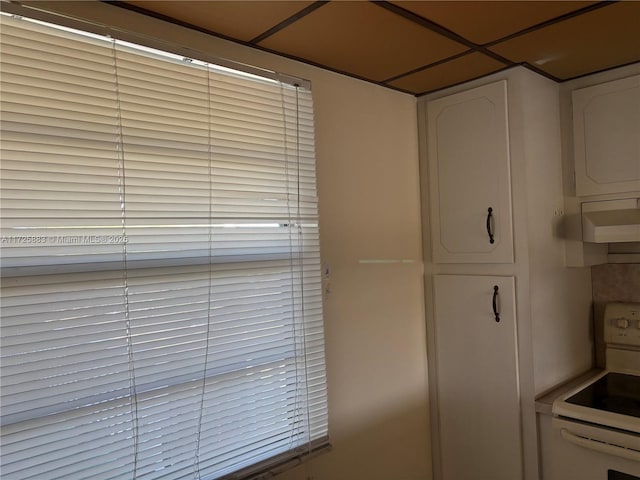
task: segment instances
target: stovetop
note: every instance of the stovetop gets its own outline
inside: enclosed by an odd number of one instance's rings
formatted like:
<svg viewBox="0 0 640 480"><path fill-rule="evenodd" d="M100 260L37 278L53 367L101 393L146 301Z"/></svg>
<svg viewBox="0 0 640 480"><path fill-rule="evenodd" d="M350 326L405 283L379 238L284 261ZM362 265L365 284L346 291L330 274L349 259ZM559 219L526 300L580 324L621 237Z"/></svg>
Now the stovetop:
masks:
<svg viewBox="0 0 640 480"><path fill-rule="evenodd" d="M571 404L619 414L631 416L640 418L640 377L632 375L610 372L604 376L572 396L566 399L566 402Z"/></svg>
<svg viewBox="0 0 640 480"><path fill-rule="evenodd" d="M640 303L609 303L605 309L603 338L606 346L606 370L598 374L555 400L552 409L554 416L585 422L591 424L625 431L640 436Z"/></svg>

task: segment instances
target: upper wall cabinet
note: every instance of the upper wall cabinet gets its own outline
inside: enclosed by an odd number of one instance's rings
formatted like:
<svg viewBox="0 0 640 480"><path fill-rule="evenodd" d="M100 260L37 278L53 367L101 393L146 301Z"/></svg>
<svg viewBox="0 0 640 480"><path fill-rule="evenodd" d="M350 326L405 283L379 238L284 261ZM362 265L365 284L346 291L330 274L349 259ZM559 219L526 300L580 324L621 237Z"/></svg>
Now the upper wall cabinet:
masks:
<svg viewBox="0 0 640 480"><path fill-rule="evenodd" d="M573 91L573 116L576 193L580 196L631 192L640 191L640 76L638 75Z"/></svg>
<svg viewBox="0 0 640 480"><path fill-rule="evenodd" d="M432 232L433 260L437 263L513 263L513 245L507 112L507 86L505 80L491 84L431 101L427 104L429 183Z"/></svg>

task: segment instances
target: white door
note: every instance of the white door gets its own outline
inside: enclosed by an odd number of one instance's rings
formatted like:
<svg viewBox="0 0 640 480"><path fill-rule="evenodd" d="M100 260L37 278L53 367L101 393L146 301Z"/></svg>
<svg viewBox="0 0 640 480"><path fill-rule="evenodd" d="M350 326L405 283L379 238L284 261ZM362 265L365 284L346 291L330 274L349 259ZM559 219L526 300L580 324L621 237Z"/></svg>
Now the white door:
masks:
<svg viewBox="0 0 640 480"><path fill-rule="evenodd" d="M514 277L437 275L434 277L437 389L440 445L443 480L522 480L522 451L517 358ZM499 318L494 314L494 302Z"/></svg>
<svg viewBox="0 0 640 480"><path fill-rule="evenodd" d="M503 80L491 84L428 102L427 106L429 173L433 254L435 263L513 263L513 248L507 115L507 83Z"/></svg>

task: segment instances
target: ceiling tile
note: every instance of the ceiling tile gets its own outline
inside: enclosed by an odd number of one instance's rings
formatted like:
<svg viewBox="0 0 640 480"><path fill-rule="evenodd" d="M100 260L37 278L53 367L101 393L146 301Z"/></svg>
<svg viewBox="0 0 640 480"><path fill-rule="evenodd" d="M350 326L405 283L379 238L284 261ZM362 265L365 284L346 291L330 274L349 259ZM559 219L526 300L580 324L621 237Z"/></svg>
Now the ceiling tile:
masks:
<svg viewBox="0 0 640 480"><path fill-rule="evenodd" d="M315 63L377 81L381 81L467 50L465 46L433 32L415 23L368 2L332 2L316 10L259 43L262 46L285 54L309 60Z"/></svg>
<svg viewBox="0 0 640 480"><path fill-rule="evenodd" d="M574 1L394 1L392 3L434 22L477 44L489 43L532 26L598 2Z"/></svg>
<svg viewBox="0 0 640 480"><path fill-rule="evenodd" d="M125 2L128 4L188 23L195 26L233 38L245 41L249 41L313 3L312 1L245 1L241 0L233 1L193 1L189 0L179 1L137 0Z"/></svg>
<svg viewBox="0 0 640 480"><path fill-rule="evenodd" d="M526 62L560 79L567 79L640 60L640 2L632 1L611 3L607 6L500 43L489 49L515 62Z"/></svg>
<svg viewBox="0 0 640 480"><path fill-rule="evenodd" d="M475 52L415 73L391 82L388 84L417 94L429 92L475 78L480 77L504 68L504 64L484 54Z"/></svg>

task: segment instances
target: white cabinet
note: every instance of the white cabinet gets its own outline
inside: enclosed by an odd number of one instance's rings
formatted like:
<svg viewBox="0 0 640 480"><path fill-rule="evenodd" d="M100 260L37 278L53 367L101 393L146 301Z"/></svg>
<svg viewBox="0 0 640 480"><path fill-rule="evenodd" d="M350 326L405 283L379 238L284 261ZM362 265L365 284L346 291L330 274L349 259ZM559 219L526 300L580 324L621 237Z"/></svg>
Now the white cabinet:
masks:
<svg viewBox="0 0 640 480"><path fill-rule="evenodd" d="M573 125L576 193L580 196L631 192L640 191L640 74L614 81L576 90L572 93L573 109Z"/></svg>
<svg viewBox="0 0 640 480"><path fill-rule="evenodd" d="M564 241L559 234L563 205L561 121L558 84L521 67L502 72L419 99L427 329L435 480L538 480L538 449L534 405L535 395L588 368L591 361L588 314L592 299L589 271L571 271L564 266ZM499 285L501 321L496 323L491 313L493 285ZM486 228L487 208L493 207L492 231L495 243L489 243ZM566 348L570 357L556 348Z"/></svg>
<svg viewBox="0 0 640 480"><path fill-rule="evenodd" d="M522 446L520 420L518 372L517 368L515 290L513 277L486 276L436 275L434 279L436 348L440 437L443 480L516 480L522 478ZM494 315L494 294L496 308L499 312L499 322Z"/></svg>
<svg viewBox="0 0 640 480"><path fill-rule="evenodd" d="M427 138L430 180L429 188L432 230L433 261L443 263L508 263L513 261L513 243L512 228L508 129L507 124L507 90L506 80L427 102Z"/></svg>

